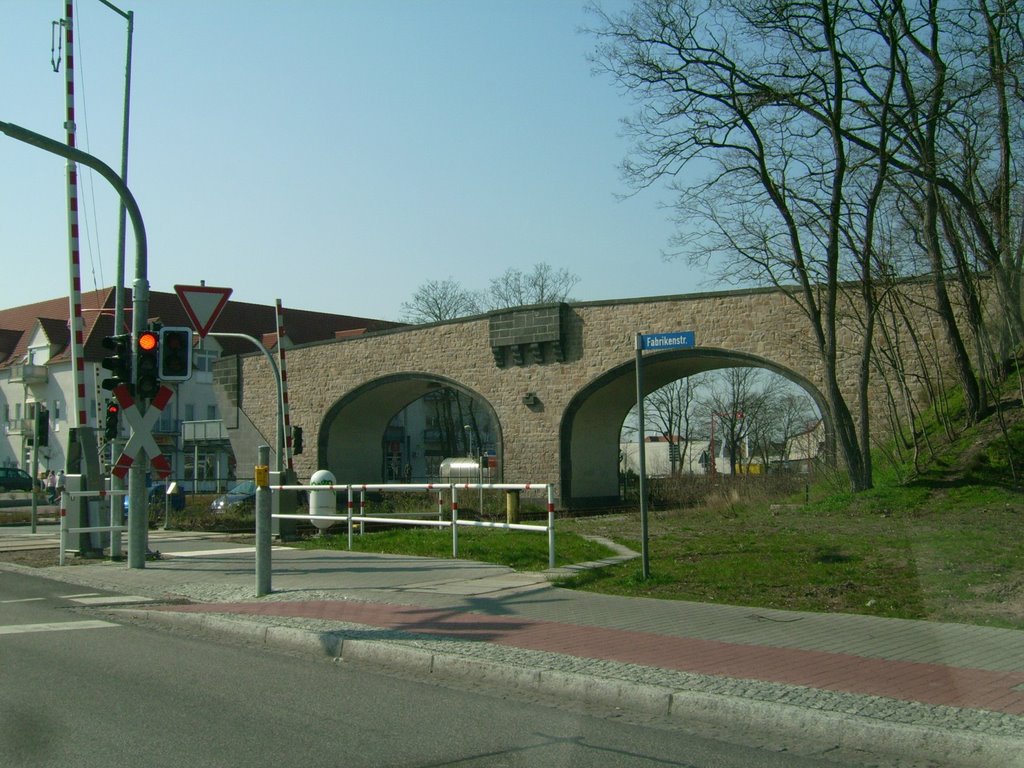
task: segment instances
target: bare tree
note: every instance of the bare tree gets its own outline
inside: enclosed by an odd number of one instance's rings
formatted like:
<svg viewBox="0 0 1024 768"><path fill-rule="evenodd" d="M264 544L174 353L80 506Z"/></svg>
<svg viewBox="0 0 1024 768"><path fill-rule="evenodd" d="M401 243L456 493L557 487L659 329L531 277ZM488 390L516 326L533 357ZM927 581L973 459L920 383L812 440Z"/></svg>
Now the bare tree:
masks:
<svg viewBox="0 0 1024 768"><path fill-rule="evenodd" d="M646 422L673 446L670 450L670 473L675 476L682 468L680 463L686 454L693 430L693 424L698 394L707 378L703 373L674 381L656 390L644 398Z"/></svg>
<svg viewBox="0 0 1024 768"><path fill-rule="evenodd" d="M467 289L454 279L450 277L444 281L430 280L420 286L409 301L401 304L403 321L414 323L442 322L481 312L481 297L476 293Z"/></svg>
<svg viewBox="0 0 1024 768"><path fill-rule="evenodd" d="M699 402L696 416L709 424L709 433L714 429L716 439L709 449L717 456L721 445L727 455L731 473L735 474L740 461L745 458L749 460L748 442L767 421L769 401L768 388L763 370L745 367L741 368L730 368L715 372L710 381L706 392Z"/></svg>
<svg viewBox="0 0 1024 768"><path fill-rule="evenodd" d="M789 459L788 451L794 438L799 435L805 434L817 418L817 411L811 399L806 393L789 391L784 393L774 399L772 409L773 433L773 439L783 446L782 459Z"/></svg>
<svg viewBox="0 0 1024 768"><path fill-rule="evenodd" d="M721 276L782 286L807 317L823 367L824 393L854 491L872 487L866 395L868 363L860 364L859 417L856 421L840 383L838 336L841 283L850 273L864 275L868 247L862 238L872 231L865 218L875 214L873 206L847 204L846 191L875 189L888 170L882 163L853 155L845 137L853 75L846 70L855 52L842 47L856 21L835 12L835 3L750 1L738 3L712 2L700 6L683 0L640 0L631 11L614 16L593 8L602 24L595 61L638 100L640 111L626 123L636 147L624 167L628 179L639 189L667 179L679 194L678 209L683 222L696 225L703 254L715 254L723 260ZM861 355L870 355L870 337L862 345ZM701 179L690 168L710 169Z"/></svg>
<svg viewBox="0 0 1024 768"><path fill-rule="evenodd" d="M490 281L486 302L489 309L500 309L525 305L568 301L570 293L581 278L565 269L557 270L545 263L537 263L528 274L516 268L509 268L501 276Z"/></svg>

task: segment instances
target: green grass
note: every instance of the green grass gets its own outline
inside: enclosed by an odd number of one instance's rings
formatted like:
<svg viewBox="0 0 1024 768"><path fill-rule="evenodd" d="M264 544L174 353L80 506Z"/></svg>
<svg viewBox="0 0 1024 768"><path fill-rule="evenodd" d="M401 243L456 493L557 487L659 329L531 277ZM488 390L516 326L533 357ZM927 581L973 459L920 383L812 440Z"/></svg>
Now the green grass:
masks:
<svg viewBox="0 0 1024 768"><path fill-rule="evenodd" d="M548 539L546 535L529 532L460 527L458 534L459 558L509 566L517 570L532 571L548 568ZM452 537L449 529L395 528L353 536L353 551L442 558L450 558L452 554ZM605 546L560 529L556 522L556 566L588 561L607 557L613 553ZM290 543L290 546L308 549L348 549L347 533L327 535Z"/></svg>
<svg viewBox="0 0 1024 768"><path fill-rule="evenodd" d="M936 422L924 426L933 455L902 453L902 464L876 462L875 489L855 495L848 491L839 472L822 473L822 480L813 486L757 483L751 478L736 478L736 486L709 490L702 506L649 512L650 578L643 578L639 559L617 566L584 572L560 583L565 587L614 594L808 611L857 613L901 618L961 622L1024 629L1024 429L1024 415L1019 404L1010 403L1003 426L993 418L948 440ZM634 513L557 520L556 551L558 565L601 559L610 552L581 536L601 535L640 552L640 514ZM547 538L541 534L460 528L460 557L528 570L547 568ZM356 551L450 558L450 531L401 528L354 537ZM346 535L310 539L300 545L311 548L347 548ZM399 500L386 498L373 513L401 511ZM955 395L946 410L957 419ZM498 509L498 500L487 500L484 507ZM879 455L898 456L892 448Z"/></svg>
<svg viewBox="0 0 1024 768"><path fill-rule="evenodd" d="M864 493L838 492L810 502L773 505L763 500L743 501L742 480L738 483L740 502L691 509L652 512L649 521L650 580L642 579L638 562L582 574L562 582L563 586L607 593L813 611L831 611L1024 628L1024 495L1010 484L1007 472L990 476L987 464L972 458L963 466L950 459L956 473L929 471L904 484L882 485ZM640 549L640 526L637 513L614 518L583 518L564 523L569 531L605 535L635 549ZM985 454L968 435L973 457Z"/></svg>

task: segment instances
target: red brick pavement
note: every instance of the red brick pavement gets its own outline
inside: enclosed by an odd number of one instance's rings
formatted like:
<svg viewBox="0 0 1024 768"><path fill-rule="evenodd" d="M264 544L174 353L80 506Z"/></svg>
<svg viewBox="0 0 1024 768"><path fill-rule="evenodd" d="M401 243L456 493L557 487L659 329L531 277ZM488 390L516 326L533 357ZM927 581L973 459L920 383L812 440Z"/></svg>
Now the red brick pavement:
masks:
<svg viewBox="0 0 1024 768"><path fill-rule="evenodd" d="M263 615L328 620L468 640L483 641L505 646L710 675L765 681L827 690L879 696L934 705L981 709L1024 716L1024 673L963 669L938 664L867 658L848 654L740 644L581 625L408 606L346 601L290 601L261 603L227 603L165 606L162 610Z"/></svg>

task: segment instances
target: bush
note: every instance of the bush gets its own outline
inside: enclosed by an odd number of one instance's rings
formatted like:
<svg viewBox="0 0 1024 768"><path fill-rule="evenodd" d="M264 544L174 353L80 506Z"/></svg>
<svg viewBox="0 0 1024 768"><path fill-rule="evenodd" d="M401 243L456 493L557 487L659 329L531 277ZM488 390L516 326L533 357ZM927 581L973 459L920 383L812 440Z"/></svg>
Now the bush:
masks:
<svg viewBox="0 0 1024 768"><path fill-rule="evenodd" d="M804 489L807 478L803 475L784 472L762 475L681 475L673 477L650 478L647 484L649 505L656 508L686 509L702 506L712 506L722 509L741 503L759 503L786 497ZM628 500L637 503L638 494L636 489L632 489Z"/></svg>
<svg viewBox="0 0 1024 768"><path fill-rule="evenodd" d="M251 507L231 510L221 513L215 513L209 510L210 503L218 496L215 494L196 494L187 497L185 508L180 511L170 510L169 527L191 531L240 532L255 532L255 510ZM150 510L150 525L163 526L165 511L163 505L151 505Z"/></svg>

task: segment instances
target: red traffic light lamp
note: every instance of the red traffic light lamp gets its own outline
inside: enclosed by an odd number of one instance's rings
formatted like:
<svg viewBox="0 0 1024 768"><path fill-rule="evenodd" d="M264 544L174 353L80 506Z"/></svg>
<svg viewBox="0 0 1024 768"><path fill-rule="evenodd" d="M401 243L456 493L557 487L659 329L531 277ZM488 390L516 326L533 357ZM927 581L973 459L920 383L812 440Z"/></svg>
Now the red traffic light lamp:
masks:
<svg viewBox="0 0 1024 768"><path fill-rule="evenodd" d="M159 337L157 333L152 331L146 331L140 334L138 342L138 347L141 352L153 352L157 349L159 341Z"/></svg>
<svg viewBox="0 0 1024 768"><path fill-rule="evenodd" d="M148 330L139 334L136 344L136 395L140 398L148 400L155 398L160 388L159 373L159 336L156 331Z"/></svg>
<svg viewBox="0 0 1024 768"><path fill-rule="evenodd" d="M117 402L111 401L106 405L106 412L104 434L105 438L109 441L115 439L118 435L120 406Z"/></svg>

